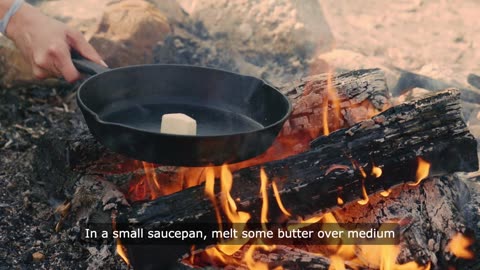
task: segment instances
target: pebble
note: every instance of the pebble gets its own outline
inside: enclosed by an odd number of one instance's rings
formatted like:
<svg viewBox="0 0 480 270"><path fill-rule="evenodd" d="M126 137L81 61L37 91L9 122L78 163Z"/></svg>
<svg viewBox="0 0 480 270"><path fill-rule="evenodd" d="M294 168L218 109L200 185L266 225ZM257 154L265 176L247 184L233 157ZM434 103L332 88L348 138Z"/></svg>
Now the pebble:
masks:
<svg viewBox="0 0 480 270"><path fill-rule="evenodd" d="M428 248L430 251L434 251L434 249L435 241L433 239L429 239L428 242Z"/></svg>
<svg viewBox="0 0 480 270"><path fill-rule="evenodd" d="M39 252L36 252L32 254L32 257L33 261L38 262L42 261L43 259L44 261L45 255L43 253Z"/></svg>

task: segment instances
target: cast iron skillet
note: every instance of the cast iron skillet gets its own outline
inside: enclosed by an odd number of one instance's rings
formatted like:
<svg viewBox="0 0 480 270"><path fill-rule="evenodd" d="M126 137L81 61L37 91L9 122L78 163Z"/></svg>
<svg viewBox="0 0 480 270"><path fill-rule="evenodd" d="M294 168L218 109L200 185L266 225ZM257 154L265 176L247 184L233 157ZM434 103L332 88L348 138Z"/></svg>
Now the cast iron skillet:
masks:
<svg viewBox="0 0 480 270"><path fill-rule="evenodd" d="M264 152L273 142L291 112L291 105L287 97L260 79L215 69L201 67L180 65L145 65L108 69L75 55L74 64L82 72L92 76L82 83L77 93L77 101L91 133L100 142L115 152L123 154L134 159L165 165L186 166L205 166L239 162L256 156ZM197 136L173 135L160 133L161 116L167 113L184 113L197 120Z"/></svg>

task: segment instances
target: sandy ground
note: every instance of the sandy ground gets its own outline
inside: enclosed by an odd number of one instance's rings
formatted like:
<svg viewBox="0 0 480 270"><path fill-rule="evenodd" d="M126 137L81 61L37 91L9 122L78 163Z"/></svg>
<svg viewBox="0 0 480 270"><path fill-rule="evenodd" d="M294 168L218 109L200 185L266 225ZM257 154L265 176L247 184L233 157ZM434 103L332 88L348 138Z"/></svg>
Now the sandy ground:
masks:
<svg viewBox="0 0 480 270"><path fill-rule="evenodd" d="M480 24L477 19L480 14L480 0L464 0L460 1L446 0L407 0L395 1L373 0L358 1L346 0L319 0L335 37L337 49L346 49L379 59L387 64L446 81L456 81L462 84L467 84L466 77L469 73L480 74Z"/></svg>

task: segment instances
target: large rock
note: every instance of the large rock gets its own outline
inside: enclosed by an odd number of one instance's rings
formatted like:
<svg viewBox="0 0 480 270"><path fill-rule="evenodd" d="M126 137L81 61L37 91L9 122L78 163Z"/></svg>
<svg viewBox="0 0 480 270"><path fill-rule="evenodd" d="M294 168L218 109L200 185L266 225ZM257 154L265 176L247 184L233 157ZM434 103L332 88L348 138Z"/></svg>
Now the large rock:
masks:
<svg viewBox="0 0 480 270"><path fill-rule="evenodd" d="M290 0L243 0L239 1L219 0L199 0L195 1L185 0L177 0L189 14L192 18L201 21L213 36L220 35L226 35L232 44L242 50L253 50L260 53L286 54L293 53L309 53L317 50L324 51L330 49L333 44L333 38L318 0L304 0L300 1Z"/></svg>
<svg viewBox="0 0 480 270"><path fill-rule="evenodd" d="M109 66L116 67L128 65L152 63L153 59L152 50L156 44L164 39L171 31L171 29L167 18L155 5L143 0L124 0L126 1L113 2L107 5L105 12L96 31L90 40L90 42L99 52Z"/></svg>
<svg viewBox="0 0 480 270"><path fill-rule="evenodd" d="M316 61L316 55L324 51L330 50L333 44L333 38L324 17L319 3L315 0L296 1L292 0L266 1L251 0L233 1L222 0L218 1L208 0L187 1L179 0L183 8L191 17L181 25L177 25L173 34L155 48L154 53L156 63L171 63L200 65L223 69L259 77L275 85L281 85L311 74L312 61Z"/></svg>
<svg viewBox="0 0 480 270"><path fill-rule="evenodd" d="M14 83L22 81L29 81L34 80L31 69L30 64L23 57L20 52L11 41L4 36L0 35L0 86L4 86L8 87Z"/></svg>
<svg viewBox="0 0 480 270"><path fill-rule="evenodd" d="M134 64L149 63L153 62L152 48L170 32L169 18L174 22L185 20L187 16L181 7L173 0L153 0L149 1L137 0L123 0L119 1L103 0L86 0L80 1L64 0L56 1L37 1L38 7L46 14L80 30L105 59L108 64L113 67ZM55 84L59 80L37 81L32 74L30 64L25 60L12 42L0 35L0 86L7 87L20 83Z"/></svg>

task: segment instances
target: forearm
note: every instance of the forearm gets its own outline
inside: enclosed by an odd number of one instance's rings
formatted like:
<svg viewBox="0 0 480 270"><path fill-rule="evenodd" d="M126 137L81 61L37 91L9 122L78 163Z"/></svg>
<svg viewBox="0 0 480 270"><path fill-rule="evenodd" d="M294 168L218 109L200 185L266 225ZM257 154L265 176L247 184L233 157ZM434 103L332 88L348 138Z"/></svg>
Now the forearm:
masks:
<svg viewBox="0 0 480 270"><path fill-rule="evenodd" d="M12 4L13 4L14 0L0 0L0 19L4 17L5 13L8 11Z"/></svg>
<svg viewBox="0 0 480 270"><path fill-rule="evenodd" d="M0 19L5 19L5 15L14 5L15 7L10 18L7 23L4 35L13 40L15 39L15 35L21 32L23 27L27 26L30 20L28 18L35 14L35 12L40 12L36 10L30 5L22 1L8 0L0 0Z"/></svg>

